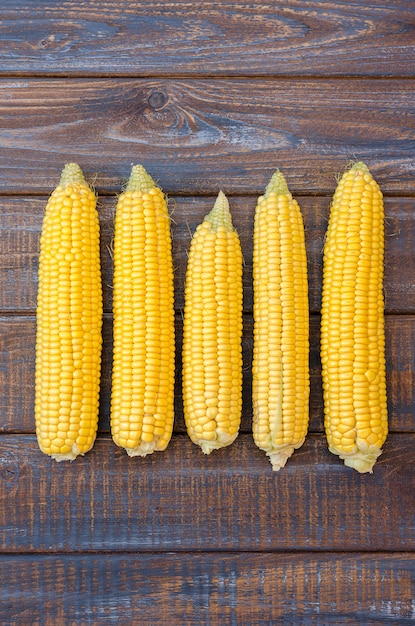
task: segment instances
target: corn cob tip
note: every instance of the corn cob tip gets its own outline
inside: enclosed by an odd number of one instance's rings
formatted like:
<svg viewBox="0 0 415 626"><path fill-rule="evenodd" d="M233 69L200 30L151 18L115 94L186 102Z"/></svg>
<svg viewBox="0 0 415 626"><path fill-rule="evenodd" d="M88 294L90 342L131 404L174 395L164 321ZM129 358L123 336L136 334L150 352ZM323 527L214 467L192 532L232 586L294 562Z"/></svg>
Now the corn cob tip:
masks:
<svg viewBox="0 0 415 626"><path fill-rule="evenodd" d="M60 181L60 185L64 187L70 184L75 183L85 183L85 179L82 171L80 167L77 163L67 163L62 171Z"/></svg>
<svg viewBox="0 0 415 626"><path fill-rule="evenodd" d="M282 194L289 194L288 186L284 176L281 171L277 169L274 173L269 182L265 190L264 197L268 197L271 193Z"/></svg>
<svg viewBox="0 0 415 626"><path fill-rule="evenodd" d="M131 172L126 188L126 191L140 191L144 193L148 192L152 189L157 186L152 178L145 169L142 165L138 164L133 166Z"/></svg>
<svg viewBox="0 0 415 626"><path fill-rule="evenodd" d="M355 163L354 163L351 169L354 171L361 171L364 173L370 173L369 170L369 169L363 161L359 161Z"/></svg>
<svg viewBox="0 0 415 626"><path fill-rule="evenodd" d="M362 161L358 161L356 162L352 162L348 164L345 168L343 172L341 172L337 178L338 182L343 179L349 176L361 176L367 175L372 178L370 171L366 164Z"/></svg>
<svg viewBox="0 0 415 626"><path fill-rule="evenodd" d="M234 230L231 216L229 208L229 203L227 198L225 194L221 191L220 191L213 207L209 214L205 218L205 220L210 222L216 231L219 227L224 227L228 231L232 231Z"/></svg>

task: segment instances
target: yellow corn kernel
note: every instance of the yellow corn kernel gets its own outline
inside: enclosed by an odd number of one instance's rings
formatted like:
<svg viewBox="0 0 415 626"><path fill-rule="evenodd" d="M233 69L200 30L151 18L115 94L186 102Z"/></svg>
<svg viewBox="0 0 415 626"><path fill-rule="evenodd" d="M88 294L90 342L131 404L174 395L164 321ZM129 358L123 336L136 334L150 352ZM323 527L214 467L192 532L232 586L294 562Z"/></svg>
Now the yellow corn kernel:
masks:
<svg viewBox="0 0 415 626"><path fill-rule="evenodd" d="M284 466L287 460L304 442L308 428L309 416L309 317L307 267L304 230L302 216L297 202L292 198L282 174L278 169L272 177L263 196L258 198L254 223L253 273L254 305L254 343L252 373L253 433L255 444L269 456L273 469L277 471Z"/></svg>
<svg viewBox="0 0 415 626"><path fill-rule="evenodd" d="M345 464L362 473L371 472L387 436L388 427L386 387L383 282L384 260L384 213L382 193L365 164L359 161L343 175L333 197L324 250L323 289L321 315L321 353L324 396L325 428L330 451L344 460Z"/></svg>
<svg viewBox="0 0 415 626"><path fill-rule="evenodd" d="M99 225L95 195L86 183L81 170L77 164L72 163L65 166L58 186L51 195L47 204L42 229L40 244L37 308L35 396L35 413L37 438L41 450L58 461L73 459L91 450L96 437L98 420L102 335L102 293L100 259Z"/></svg>
<svg viewBox="0 0 415 626"><path fill-rule="evenodd" d="M204 453L230 445L238 435L241 417L242 400L242 254L238 235L233 227L227 197L221 191L212 210L196 229L190 247L186 277L183 336L183 397L185 422L189 436L194 443L200 446Z"/></svg>
<svg viewBox="0 0 415 626"><path fill-rule="evenodd" d="M170 223L166 199L142 165L135 165L132 170L125 192L121 194L117 203L113 251L114 265L113 292L114 342L110 423L113 440L119 446L125 448L129 456L143 456L166 448L171 438L174 418L174 384L175 346L173 272Z"/></svg>

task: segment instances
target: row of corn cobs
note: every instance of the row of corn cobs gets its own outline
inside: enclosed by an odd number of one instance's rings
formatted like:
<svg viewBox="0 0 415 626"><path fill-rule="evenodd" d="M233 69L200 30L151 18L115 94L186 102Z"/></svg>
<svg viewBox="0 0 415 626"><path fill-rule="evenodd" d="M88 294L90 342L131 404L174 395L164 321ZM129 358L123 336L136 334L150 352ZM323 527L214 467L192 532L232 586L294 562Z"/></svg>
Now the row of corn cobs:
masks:
<svg viewBox="0 0 415 626"><path fill-rule="evenodd" d="M333 199L325 243L321 321L321 353L324 396L325 427L330 450L359 472L371 472L387 435L383 284L384 218L382 193L366 167L361 161L349 169L340 180ZM40 246L37 318L35 416L40 450L58 460L71 460L91 449L97 433L102 339L102 298L99 231L96 197L85 181L79 165L71 163L64 167L59 185L52 194L46 208ZM118 199L113 247L113 329L114 341L110 419L112 439L131 456L144 455L167 448L173 430L175 363L173 273L170 222L165 196L141 165L133 167L127 187ZM252 375L253 433L255 444L269 456L274 470L279 470L306 438L309 419L309 321L307 265L303 222L299 206L289 191L283 175L277 170L258 202L255 213L253 261L254 339ZM242 404L242 255L238 233L234 230L226 197L221 191L213 208L193 234L186 275L182 363L183 412L189 437L207 453L233 443L239 432Z"/></svg>

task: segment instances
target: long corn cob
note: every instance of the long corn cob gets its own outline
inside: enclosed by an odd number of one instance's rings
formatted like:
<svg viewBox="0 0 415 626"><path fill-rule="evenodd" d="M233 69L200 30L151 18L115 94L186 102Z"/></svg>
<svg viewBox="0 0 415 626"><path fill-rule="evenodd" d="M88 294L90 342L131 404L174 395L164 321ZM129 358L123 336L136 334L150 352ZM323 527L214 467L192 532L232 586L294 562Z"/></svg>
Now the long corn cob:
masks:
<svg viewBox="0 0 415 626"><path fill-rule="evenodd" d="M254 301L254 323L253 378L253 435L256 445L268 455L274 471L282 468L292 453L304 443L309 421L309 317L307 267L303 219L298 205L291 195L282 174L278 169L272 177L263 196L258 198L254 223L253 273Z"/></svg>
<svg viewBox="0 0 415 626"><path fill-rule="evenodd" d="M86 183L81 170L77 164L72 163L65 166L58 186L51 195L47 204L42 229L40 245L37 315L35 416L38 442L42 451L58 461L71 460L89 451L93 445L97 430L102 338L102 294L100 260L99 225L95 195Z"/></svg>
<svg viewBox="0 0 415 626"><path fill-rule="evenodd" d="M125 448L129 456L143 456L166 448L171 438L174 418L174 379L175 375L174 298L170 221L165 197L142 165L135 165L132 170L125 192L120 195L116 208L114 246L114 270L113 287L114 343L111 406L111 429L114 442L119 446Z"/></svg>
<svg viewBox="0 0 415 626"><path fill-rule="evenodd" d="M183 394L185 423L191 440L207 454L214 450L230 445L238 435L241 417L242 397L242 352L241 348L242 326L242 254L238 235L232 225L227 198L221 191L212 210L198 227L192 239L189 253L186 279L183 342Z"/></svg>
<svg viewBox="0 0 415 626"><path fill-rule="evenodd" d="M361 472L371 472L387 435L387 403L386 392L383 282L384 246L384 213L382 193L365 164L359 161L341 178L333 198L324 251L324 262L321 331L321 354L324 395L325 427L330 451L344 459L345 464Z"/></svg>

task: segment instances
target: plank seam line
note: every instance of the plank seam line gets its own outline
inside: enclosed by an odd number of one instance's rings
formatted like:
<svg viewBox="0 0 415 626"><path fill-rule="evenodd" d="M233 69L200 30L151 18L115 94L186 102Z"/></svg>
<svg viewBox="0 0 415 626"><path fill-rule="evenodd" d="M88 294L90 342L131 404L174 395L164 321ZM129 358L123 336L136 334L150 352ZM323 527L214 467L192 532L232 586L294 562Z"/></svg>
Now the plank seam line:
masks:
<svg viewBox="0 0 415 626"><path fill-rule="evenodd" d="M51 188L50 192L31 190L3 190L0 194L0 198L10 199L33 198L44 198L46 203L54 188ZM218 190L189 192L185 190L180 190L176 192L171 192L166 188L162 189L169 199L175 200L193 198L196 200L199 198L216 198ZM309 190L296 190L295 187L291 187L292 195L297 198L332 199L336 185L335 179L333 179L333 190L320 192ZM415 198L415 191L412 193L406 189L399 190L383 191L383 197L393 199L409 200ZM265 192L258 189L258 191L230 192L226 194L229 199L236 198L256 199ZM119 195L122 184L118 187L107 187L98 192L98 199L103 198L113 198L115 201ZM272 167L267 168L272 170ZM88 173L86 177L88 180Z"/></svg>
<svg viewBox="0 0 415 626"><path fill-rule="evenodd" d="M0 549L0 558L5 556L24 557L31 556L52 557L80 557L100 555L108 557L117 557L125 555L131 556L150 555L176 556L181 557L184 555L200 555L202 554L214 556L223 554L236 556L241 555L258 555L269 554L281 556L285 555L289 555L297 556L303 554L308 556L313 555L328 555L335 558L340 557L358 555L372 555L389 557L393 555L402 555L415 556L415 548L395 549L373 549L362 547L359 548L343 549L338 549L324 548L320 549L314 548L309 549L303 548L277 549L255 549L249 550L201 548L190 550L159 549L161 550L149 549L126 550L120 549L100 549L70 550L66 551L61 549L56 551L34 550L24 550L20 551L4 550Z"/></svg>
<svg viewBox="0 0 415 626"><path fill-rule="evenodd" d="M310 81L379 81L415 81L414 76L405 74L382 74L378 75L370 74L335 74L331 75L311 74L277 74L256 72L255 74L221 73L165 73L143 72L139 73L129 72L107 72L69 70L42 72L0 72L0 79L19 79L24 78L36 80L62 80L82 79L89 80L93 79L114 80L130 79L135 80L196 80L200 81L209 80L224 81L228 80L282 82L292 82L305 80Z"/></svg>

